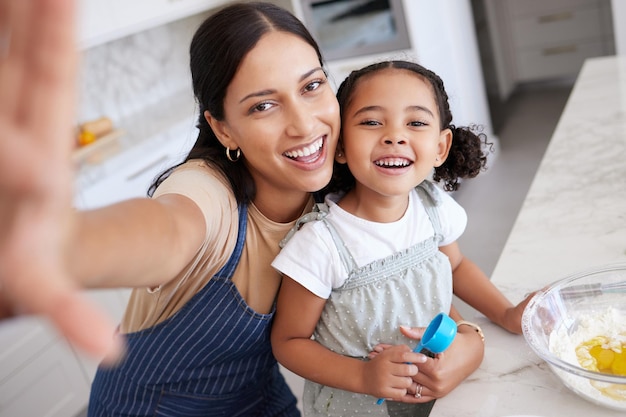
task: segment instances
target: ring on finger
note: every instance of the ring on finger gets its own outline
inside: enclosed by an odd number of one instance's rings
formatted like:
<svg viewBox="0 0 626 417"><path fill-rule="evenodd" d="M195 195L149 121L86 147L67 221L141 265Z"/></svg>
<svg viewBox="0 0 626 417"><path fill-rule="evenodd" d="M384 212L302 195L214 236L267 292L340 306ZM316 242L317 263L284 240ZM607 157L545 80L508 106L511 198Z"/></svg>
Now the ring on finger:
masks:
<svg viewBox="0 0 626 417"><path fill-rule="evenodd" d="M418 383L415 395L415 398L420 399L422 396L423 385L419 384Z"/></svg>

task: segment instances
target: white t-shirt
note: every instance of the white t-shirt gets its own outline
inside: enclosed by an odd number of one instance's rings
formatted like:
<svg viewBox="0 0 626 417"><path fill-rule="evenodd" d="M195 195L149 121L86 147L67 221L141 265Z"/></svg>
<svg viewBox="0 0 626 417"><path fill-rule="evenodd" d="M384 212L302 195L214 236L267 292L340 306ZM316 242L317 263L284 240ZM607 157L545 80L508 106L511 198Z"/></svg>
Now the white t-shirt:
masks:
<svg viewBox="0 0 626 417"><path fill-rule="evenodd" d="M412 246L433 236L435 230L417 193L414 189L409 195L408 209L400 220L389 223L378 223L362 219L347 212L335 203L337 196L329 195L324 200L329 207L329 212L326 218L336 229L359 268ZM349 273L341 259L327 226L321 221L313 221L304 225L299 231L295 233L273 262L272 266L285 275L295 280L317 296L327 299L333 288L341 287L347 278ZM435 207L440 220L442 239L438 245L444 246L454 242L462 235L467 223L466 211L449 195L437 187L433 187L442 203Z"/></svg>

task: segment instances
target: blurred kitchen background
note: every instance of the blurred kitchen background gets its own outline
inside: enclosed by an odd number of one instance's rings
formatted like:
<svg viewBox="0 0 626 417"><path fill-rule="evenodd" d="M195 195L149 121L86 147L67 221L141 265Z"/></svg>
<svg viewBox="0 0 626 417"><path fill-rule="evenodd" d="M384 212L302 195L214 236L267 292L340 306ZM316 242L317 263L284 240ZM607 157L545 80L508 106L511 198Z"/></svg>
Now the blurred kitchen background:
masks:
<svg viewBox="0 0 626 417"><path fill-rule="evenodd" d="M453 196L468 210L469 225L460 242L464 252L488 273L492 272L584 60L589 57L626 53L626 27L615 24L626 20L626 1L610 0L274 0L300 17L319 40L328 61L328 67L336 85L353 69L386 58L413 59L440 74L446 85L457 125L479 124L495 145L488 170L477 178L463 183ZM91 208L130 197L144 195L153 177L164 168L181 160L194 142L196 113L188 67L188 48L192 34L207 15L230 1L220 0L81 0L78 19L81 67L76 125L104 118L109 121L108 129L95 142L77 149L74 158L77 168L76 207ZM42 319L24 318L0 325L0 417L83 417L96 364L73 349ZM129 292L125 290L90 291L113 317L120 318ZM302 380L290 374L289 381L299 395ZM472 314L467 308L457 301L462 312Z"/></svg>

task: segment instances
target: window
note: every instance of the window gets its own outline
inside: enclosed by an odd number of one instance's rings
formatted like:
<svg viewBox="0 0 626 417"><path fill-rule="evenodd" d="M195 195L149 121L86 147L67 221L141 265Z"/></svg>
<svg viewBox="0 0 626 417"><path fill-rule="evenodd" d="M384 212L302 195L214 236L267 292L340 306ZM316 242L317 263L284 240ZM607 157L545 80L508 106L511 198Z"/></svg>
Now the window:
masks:
<svg viewBox="0 0 626 417"><path fill-rule="evenodd" d="M304 23L316 39L326 59L331 60L401 50L410 48L410 43L406 27L403 8L401 0L302 0Z"/></svg>

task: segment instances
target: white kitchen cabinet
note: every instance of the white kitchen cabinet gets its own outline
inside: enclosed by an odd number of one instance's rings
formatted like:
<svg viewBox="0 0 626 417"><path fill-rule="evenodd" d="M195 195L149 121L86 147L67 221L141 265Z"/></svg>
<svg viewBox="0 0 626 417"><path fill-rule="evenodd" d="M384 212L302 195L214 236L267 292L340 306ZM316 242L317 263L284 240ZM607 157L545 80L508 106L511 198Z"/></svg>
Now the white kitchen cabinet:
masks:
<svg viewBox="0 0 626 417"><path fill-rule="evenodd" d="M88 381L72 349L45 320L32 317L26 317L15 320L5 321L0 328L0 417L66 417L76 415L85 405L89 389Z"/></svg>
<svg viewBox="0 0 626 417"><path fill-rule="evenodd" d="M79 48L85 49L154 27L221 6L228 2L227 0L79 0L79 8L77 20L79 37Z"/></svg>
<svg viewBox="0 0 626 417"><path fill-rule="evenodd" d="M77 25L78 39L80 48L85 48L99 44L111 39L112 35L117 30L118 25L115 19L111 5L108 1L98 0L81 0L78 2Z"/></svg>
<svg viewBox="0 0 626 417"><path fill-rule="evenodd" d="M76 194L75 203L78 209L97 208L105 205L135 197L145 197L148 189L155 177L164 170L183 160L191 148L196 136L190 132L191 121L184 121L179 128L174 128L156 138L148 140L124 150L117 155L102 163L99 169L95 169L95 174L86 174L90 176L98 175L100 178L85 181Z"/></svg>
<svg viewBox="0 0 626 417"><path fill-rule="evenodd" d="M614 44L610 0L483 0L488 14L490 36L495 59L500 98L505 100L518 83L539 81L562 78L575 78L586 58L614 54Z"/></svg>

